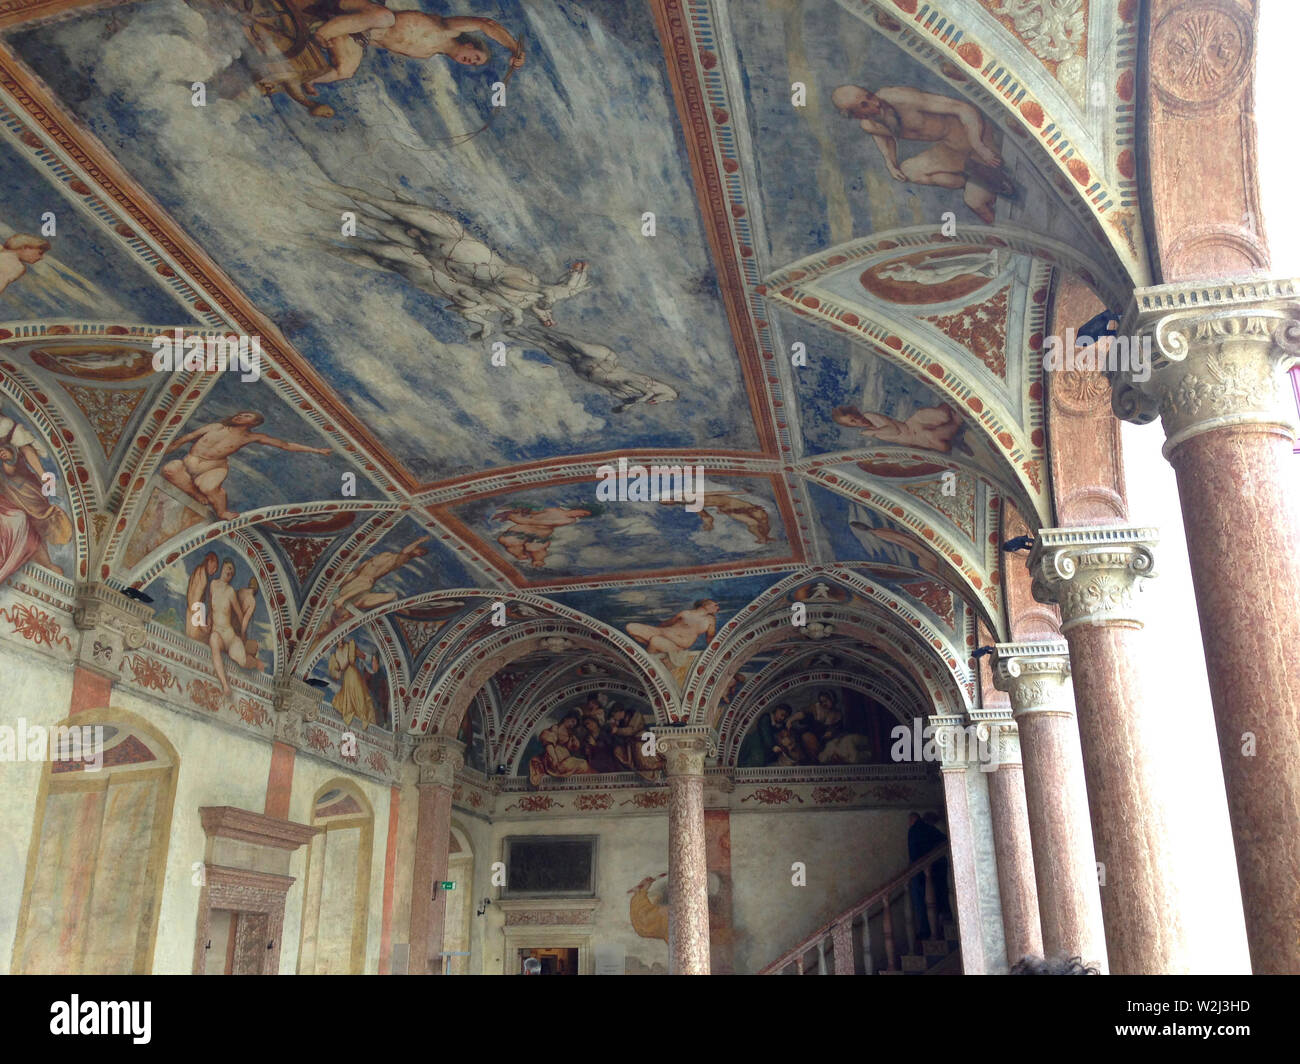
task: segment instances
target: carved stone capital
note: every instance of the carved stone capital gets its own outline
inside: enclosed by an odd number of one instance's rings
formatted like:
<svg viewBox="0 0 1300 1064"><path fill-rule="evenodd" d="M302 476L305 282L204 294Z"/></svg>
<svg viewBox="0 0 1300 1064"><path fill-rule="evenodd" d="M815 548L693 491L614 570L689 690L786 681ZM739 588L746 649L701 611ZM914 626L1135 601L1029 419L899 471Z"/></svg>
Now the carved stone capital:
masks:
<svg viewBox="0 0 1300 1064"><path fill-rule="evenodd" d="M322 694L322 690L295 677L289 676L281 676L275 679L273 690L272 705L277 717L296 717L299 721L313 722L318 719Z"/></svg>
<svg viewBox="0 0 1300 1064"><path fill-rule="evenodd" d="M706 757L716 754L716 738L712 729L700 724L675 727L658 727L650 729L655 737L656 751L664 757L666 775L670 777L679 776L704 776Z"/></svg>
<svg viewBox="0 0 1300 1064"><path fill-rule="evenodd" d="M1259 425L1294 439L1296 434L1294 402L1287 371L1300 361L1300 280L1263 280L1221 284L1207 282L1171 284L1136 290L1119 335L1139 350L1112 370L1112 408L1117 416L1143 425L1160 416L1166 435L1165 456L1190 437L1225 426Z"/></svg>
<svg viewBox="0 0 1300 1064"><path fill-rule="evenodd" d="M75 593L73 616L73 624L81 634L77 651L78 662L82 665L115 678L123 654L139 649L148 639L147 626L155 612L152 606L130 599L117 590L102 583L86 583L78 586Z"/></svg>
<svg viewBox="0 0 1300 1064"><path fill-rule="evenodd" d="M983 756L981 760L993 770L1002 765L1021 765L1022 761L1019 732L1010 707L981 708L969 711L970 723L973 727L974 752ZM968 754L971 750L971 729L968 728L966 737ZM985 750L979 750L982 743Z"/></svg>
<svg viewBox="0 0 1300 1064"><path fill-rule="evenodd" d="M964 771L968 765L966 740L968 720L962 715L950 714L933 714L928 719L933 741L940 755L941 771Z"/></svg>
<svg viewBox="0 0 1300 1064"><path fill-rule="evenodd" d="M1037 534L1028 562L1032 580L1032 594L1037 601L1060 604L1063 632L1082 624L1142 627L1132 592L1140 579L1155 575L1154 549L1159 539L1155 528L1102 527L1094 528L1042 529Z"/></svg>
<svg viewBox="0 0 1300 1064"><path fill-rule="evenodd" d="M412 760L418 769L418 785L439 785L452 787L456 773L464 763L465 743L439 735L416 740L412 746Z"/></svg>
<svg viewBox="0 0 1300 1064"><path fill-rule="evenodd" d="M1042 642L996 644L993 668L993 683L995 688L1009 694L1013 716L1018 717L1027 713L1048 711L1071 712L1071 702L1064 688L1071 674L1068 646L1064 641L1046 641Z"/></svg>

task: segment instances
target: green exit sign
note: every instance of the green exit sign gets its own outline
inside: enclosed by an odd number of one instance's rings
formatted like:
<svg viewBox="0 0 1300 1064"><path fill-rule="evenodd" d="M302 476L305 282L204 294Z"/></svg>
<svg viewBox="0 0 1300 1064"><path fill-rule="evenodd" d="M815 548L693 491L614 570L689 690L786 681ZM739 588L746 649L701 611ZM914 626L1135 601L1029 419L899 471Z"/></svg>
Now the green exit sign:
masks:
<svg viewBox="0 0 1300 1064"><path fill-rule="evenodd" d="M440 885L442 890L447 891L454 890L456 885L454 881L442 881Z"/></svg>

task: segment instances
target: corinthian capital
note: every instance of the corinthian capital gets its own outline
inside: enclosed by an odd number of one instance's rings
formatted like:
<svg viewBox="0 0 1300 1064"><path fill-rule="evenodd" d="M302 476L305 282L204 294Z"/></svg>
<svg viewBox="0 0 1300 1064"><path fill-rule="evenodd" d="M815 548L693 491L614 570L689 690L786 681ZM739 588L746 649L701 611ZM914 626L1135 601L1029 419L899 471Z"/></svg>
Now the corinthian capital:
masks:
<svg viewBox="0 0 1300 1064"><path fill-rule="evenodd" d="M1118 417L1141 424L1160 417L1167 436L1166 457L1185 439L1216 428L1237 425L1261 425L1295 438L1294 405L1286 372L1300 360L1300 280L1259 280L1233 284L1185 283L1138 289L1119 334L1144 357L1131 357L1112 375L1112 407Z"/></svg>
<svg viewBox="0 0 1300 1064"><path fill-rule="evenodd" d="M412 759L418 770L418 784L452 786L455 772L463 765L465 746L462 742L441 736L433 736L417 740L412 747Z"/></svg>
<svg viewBox="0 0 1300 1064"><path fill-rule="evenodd" d="M1060 604L1063 632L1079 624L1142 627L1132 592L1140 579L1155 575L1154 549L1159 539L1154 528L1103 527L1097 528L1041 529L1037 535L1029 559L1033 597L1041 602Z"/></svg>
<svg viewBox="0 0 1300 1064"><path fill-rule="evenodd" d="M1071 707L1064 687L1070 676L1070 663L1067 644L1063 641L995 644L996 657L993 666L993 683L995 688L1009 694L1013 716L1018 717L1031 712L1069 712Z"/></svg>
<svg viewBox="0 0 1300 1064"><path fill-rule="evenodd" d="M698 725L657 728L652 729L657 753L663 756L667 776L704 776L705 758L716 752L716 741L712 729Z"/></svg>

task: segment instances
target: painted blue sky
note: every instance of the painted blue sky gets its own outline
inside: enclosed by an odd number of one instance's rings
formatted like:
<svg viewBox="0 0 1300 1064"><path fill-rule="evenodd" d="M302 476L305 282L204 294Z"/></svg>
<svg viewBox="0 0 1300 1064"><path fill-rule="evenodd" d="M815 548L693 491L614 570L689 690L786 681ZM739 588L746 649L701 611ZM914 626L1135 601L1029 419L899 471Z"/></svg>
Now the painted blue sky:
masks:
<svg viewBox="0 0 1300 1064"><path fill-rule="evenodd" d="M16 232L40 237L44 213L53 212L55 228L50 251L23 276L0 292L0 321L100 320L137 324L177 324L193 320L191 315L141 268L110 236L85 214L41 170L29 163L12 143L0 138L0 244Z"/></svg>
<svg viewBox="0 0 1300 1064"><path fill-rule="evenodd" d="M525 42L526 64L510 79L505 107L490 108L491 85L506 69L499 47L486 69L396 58L370 47L356 78L321 89L338 117L314 118L282 95L261 96L230 58L248 47L237 22L211 22L179 0L113 9L121 29L106 33L107 13L44 27L13 38L19 52L335 385L347 406L419 477L432 479L494 464L627 446L756 448L756 437L701 227L658 43L648 12L621 11L607 22L596 8L559 0L478 5ZM541 353L540 345L554 343L529 312L530 336L492 336L508 344L507 366L492 366L489 345L448 301L385 269L365 269L340 235L341 211L355 205L338 187L361 188L370 198L398 193L452 217L509 265L532 271L547 284L565 278L574 262L586 262L589 288L553 306L555 330L676 391L677 400L625 406L611 391ZM189 84L200 79L211 85L206 107L192 107ZM656 214L656 236L642 236L642 214ZM490 117L488 128L469 140L452 140ZM219 97L220 83L244 90L232 100ZM431 10L460 14L458 5L431 3Z"/></svg>
<svg viewBox="0 0 1300 1064"><path fill-rule="evenodd" d="M706 506L707 519L680 506L653 502L596 502L596 482L549 489L535 489L474 500L456 509L457 516L532 581L568 576L591 576L633 569L654 570L774 558L788 554L788 546L770 482L761 478L720 477L706 479L707 491L736 493L731 498L759 508L767 516L769 543L758 543L763 517L751 511L755 532L733 517ZM592 515L556 529L551 538L543 563L539 568L509 555L496 539L511 527L510 519L496 520L498 513L525 507L587 509Z"/></svg>

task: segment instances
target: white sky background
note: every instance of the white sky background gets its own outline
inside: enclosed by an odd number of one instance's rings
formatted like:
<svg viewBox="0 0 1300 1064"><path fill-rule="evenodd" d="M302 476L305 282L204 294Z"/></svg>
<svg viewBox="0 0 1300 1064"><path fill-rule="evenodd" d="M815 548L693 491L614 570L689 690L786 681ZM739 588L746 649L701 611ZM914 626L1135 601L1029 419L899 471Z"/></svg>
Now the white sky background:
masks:
<svg viewBox="0 0 1300 1064"><path fill-rule="evenodd" d="M1175 858L1184 918L1197 972L1249 972L1249 962L1219 755L1175 475L1160 451L1165 435L1158 425L1122 425L1124 468L1132 524L1157 526L1161 532L1156 579L1149 581L1141 599L1146 611L1150 690L1157 702L1150 710L1160 738L1148 743L1149 758L1159 777L1162 792L1171 796L1169 835ZM1264 227L1272 254L1272 276L1300 277L1300 202L1294 168L1300 149L1295 130L1297 98L1292 43L1300 32L1300 1L1262 0L1257 48L1256 99L1260 193ZM1232 152L1237 147L1228 141L1205 150Z"/></svg>

